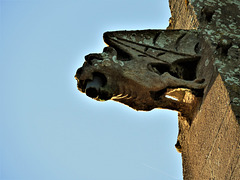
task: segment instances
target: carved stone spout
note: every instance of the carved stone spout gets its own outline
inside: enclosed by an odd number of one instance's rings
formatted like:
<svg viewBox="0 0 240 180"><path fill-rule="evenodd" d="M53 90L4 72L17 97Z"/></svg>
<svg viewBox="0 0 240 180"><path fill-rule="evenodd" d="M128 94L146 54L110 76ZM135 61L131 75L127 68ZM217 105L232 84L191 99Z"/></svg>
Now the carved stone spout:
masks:
<svg viewBox="0 0 240 180"><path fill-rule="evenodd" d="M102 53L98 53L90 54L85 57L85 61L82 67L78 69L75 77L78 82L78 89L92 98L100 101L109 99L123 103L137 110L150 110L154 108L163 108L180 111L189 111L191 108L191 103L184 101L184 95L189 92L201 95L202 91L205 86L204 80L197 76L196 71L199 59L201 58L201 48L198 39L198 33L194 31L176 30L144 30L142 31L124 31L108 32L104 34L104 40L109 46L105 48Z"/></svg>
<svg viewBox="0 0 240 180"><path fill-rule="evenodd" d="M101 77L97 76L94 76L92 81L87 82L86 85L86 95L92 98L96 98L99 94L100 87L102 87L103 83L103 79L102 81Z"/></svg>

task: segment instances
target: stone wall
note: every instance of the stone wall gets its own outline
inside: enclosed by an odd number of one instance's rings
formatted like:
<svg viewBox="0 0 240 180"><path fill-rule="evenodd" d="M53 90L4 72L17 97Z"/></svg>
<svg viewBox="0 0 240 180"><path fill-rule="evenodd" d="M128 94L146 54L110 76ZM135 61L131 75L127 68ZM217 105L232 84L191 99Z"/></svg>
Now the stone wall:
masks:
<svg viewBox="0 0 240 180"><path fill-rule="evenodd" d="M166 29L196 29L199 25L193 6L192 7L190 3L189 5L189 1L185 0L170 0L169 6L171 11L171 17L169 21L169 27Z"/></svg>
<svg viewBox="0 0 240 180"><path fill-rule="evenodd" d="M235 0L169 0L172 15L168 29L197 29L201 35L199 36L201 43L202 57L198 66L198 74L205 78L208 84L204 92L204 96L201 102L194 112L195 115L190 124L184 117L179 114L179 126L180 134L178 139L181 147L183 163L183 171L184 179L240 179L240 119L240 35L240 12L240 0Z"/></svg>
<svg viewBox="0 0 240 180"><path fill-rule="evenodd" d="M240 177L239 147L240 141L240 130L239 125L236 120L235 115L231 108L230 101L227 90L219 74L203 102L199 111L189 128L184 131L181 143L182 149L183 169L184 179L239 179L236 177Z"/></svg>

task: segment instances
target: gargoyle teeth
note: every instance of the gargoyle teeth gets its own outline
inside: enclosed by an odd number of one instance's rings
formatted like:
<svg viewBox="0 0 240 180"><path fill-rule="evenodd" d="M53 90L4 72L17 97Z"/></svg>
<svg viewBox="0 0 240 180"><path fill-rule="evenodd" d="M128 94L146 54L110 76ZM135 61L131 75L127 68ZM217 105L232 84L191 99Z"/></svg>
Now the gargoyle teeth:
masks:
<svg viewBox="0 0 240 180"><path fill-rule="evenodd" d="M112 99L132 99L132 97L128 94L122 95L124 94L120 94L116 96Z"/></svg>
<svg viewBox="0 0 240 180"><path fill-rule="evenodd" d="M135 99L137 97L136 93L133 93L132 92L131 89L127 88L129 89L126 89L125 86L120 86L119 89L119 94L113 97L115 98L112 99ZM134 95L134 96L133 98L132 93Z"/></svg>
<svg viewBox="0 0 240 180"><path fill-rule="evenodd" d="M125 95L121 97L124 98L128 98L128 100L131 96L128 94Z"/></svg>

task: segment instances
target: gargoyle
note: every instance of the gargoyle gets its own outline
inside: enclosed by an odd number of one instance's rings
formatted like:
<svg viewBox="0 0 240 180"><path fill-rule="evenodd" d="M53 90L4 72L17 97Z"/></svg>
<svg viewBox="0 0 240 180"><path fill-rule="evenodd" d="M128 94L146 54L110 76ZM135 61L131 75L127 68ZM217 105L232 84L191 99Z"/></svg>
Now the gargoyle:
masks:
<svg viewBox="0 0 240 180"><path fill-rule="evenodd" d="M82 67L77 70L75 77L78 82L78 89L90 97L100 101L112 100L120 102L129 106L136 110L150 110L154 108L162 108L180 111L187 108L187 103L183 101L184 92L189 91L201 91L205 86L204 80L196 77L196 70L198 62L200 58L200 47L198 39L198 35L195 31L177 30L142 30L140 31L124 31L108 32L104 33L104 40L109 46L104 48L102 53L89 54L85 57L85 61Z"/></svg>

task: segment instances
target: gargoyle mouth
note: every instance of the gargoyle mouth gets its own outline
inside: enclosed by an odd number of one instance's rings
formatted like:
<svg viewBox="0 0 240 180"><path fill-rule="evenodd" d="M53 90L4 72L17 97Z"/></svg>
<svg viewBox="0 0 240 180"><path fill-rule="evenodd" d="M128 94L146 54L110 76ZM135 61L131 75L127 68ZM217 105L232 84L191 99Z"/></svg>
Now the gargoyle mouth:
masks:
<svg viewBox="0 0 240 180"><path fill-rule="evenodd" d="M99 101L105 101L111 99L112 97L111 93L106 90L105 89L107 83L107 79L104 74L97 72L93 72L95 73L91 74L91 78L84 80L82 80L78 81L78 88L81 92L86 93L87 97L88 95L89 97Z"/></svg>
<svg viewBox="0 0 240 180"><path fill-rule="evenodd" d="M85 81L85 91L86 95L92 98L97 98L99 96L100 92L100 88L104 86L106 84L105 79L107 78L102 78L105 76L101 74L94 74L93 76L93 80L91 80Z"/></svg>

